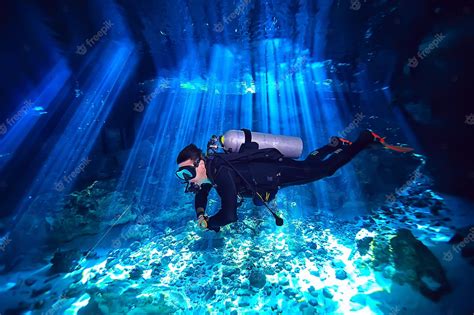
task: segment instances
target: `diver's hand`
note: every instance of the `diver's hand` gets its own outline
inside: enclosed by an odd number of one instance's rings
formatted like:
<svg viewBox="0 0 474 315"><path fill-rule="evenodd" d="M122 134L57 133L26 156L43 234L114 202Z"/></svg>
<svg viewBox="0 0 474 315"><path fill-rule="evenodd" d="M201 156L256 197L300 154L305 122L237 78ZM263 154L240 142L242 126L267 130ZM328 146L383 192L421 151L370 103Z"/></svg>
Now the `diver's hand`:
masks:
<svg viewBox="0 0 474 315"><path fill-rule="evenodd" d="M208 224L207 223L208 217L203 215L202 213L200 216L199 214L198 221L198 225L202 228L204 229L208 227Z"/></svg>

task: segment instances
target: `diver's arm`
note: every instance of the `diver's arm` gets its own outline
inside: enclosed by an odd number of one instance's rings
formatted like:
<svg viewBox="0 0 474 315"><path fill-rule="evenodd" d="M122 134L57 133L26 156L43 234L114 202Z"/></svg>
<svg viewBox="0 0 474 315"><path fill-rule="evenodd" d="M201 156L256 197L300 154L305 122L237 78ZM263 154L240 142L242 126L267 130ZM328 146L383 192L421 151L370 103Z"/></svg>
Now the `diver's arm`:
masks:
<svg viewBox="0 0 474 315"><path fill-rule="evenodd" d="M208 183L205 183L201 185L201 189L196 193L195 198L195 207L197 219L201 215L205 213L206 205L207 207L208 197L209 193L212 188L212 185Z"/></svg>
<svg viewBox="0 0 474 315"><path fill-rule="evenodd" d="M219 173L219 174L215 181L216 185L217 185L216 189L221 199L221 209L213 216L209 217L208 222L207 222L210 229L215 228L219 226L223 226L233 222L237 221L237 192L235 184L234 179L229 169L223 168Z"/></svg>

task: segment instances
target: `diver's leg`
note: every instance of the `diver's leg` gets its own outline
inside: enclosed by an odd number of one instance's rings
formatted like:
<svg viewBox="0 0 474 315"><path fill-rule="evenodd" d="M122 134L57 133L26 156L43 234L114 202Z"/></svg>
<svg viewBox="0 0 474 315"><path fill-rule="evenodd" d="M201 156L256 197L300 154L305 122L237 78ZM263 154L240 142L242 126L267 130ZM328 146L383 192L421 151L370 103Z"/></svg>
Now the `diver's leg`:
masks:
<svg viewBox="0 0 474 315"><path fill-rule="evenodd" d="M279 163L279 186L284 187L304 184L318 179L324 177L322 171L320 176L317 171L317 169L313 165L319 164L322 162L318 159L314 159L311 164L306 161L309 159L303 160L295 160L288 158L283 158L283 161Z"/></svg>
<svg viewBox="0 0 474 315"><path fill-rule="evenodd" d="M330 176L334 174L337 170L346 164L350 161L359 153L370 145L375 143L379 143L378 141L370 131L364 129L360 134L356 141L350 145L337 150L327 159L321 162L318 166L324 169L325 176Z"/></svg>
<svg viewBox="0 0 474 315"><path fill-rule="evenodd" d="M330 143L310 153L305 160L307 162L317 161L321 161L329 155L333 153L337 150L344 147L352 144L351 142L345 139L333 136L330 140Z"/></svg>
<svg viewBox="0 0 474 315"><path fill-rule="evenodd" d="M318 156L319 153L314 155L310 155L303 161L298 161L287 158L283 158L283 163L280 164L280 182L282 187L305 184L311 182L333 175L335 171L346 164L356 156L360 152L372 144L380 144L380 137L368 130L364 130L360 134L357 140L353 143L346 141L335 146L328 145L315 151L322 150L323 155ZM332 154L326 161L321 158L324 155Z"/></svg>
<svg viewBox="0 0 474 315"><path fill-rule="evenodd" d="M307 183L312 182L327 176L326 170L323 166L323 159L343 148L349 146L353 143L345 139L338 137L331 137L330 144L324 146L310 153L305 160L301 160L299 161L287 158L283 159L282 163L279 163L280 175L280 186L283 187L306 184Z"/></svg>

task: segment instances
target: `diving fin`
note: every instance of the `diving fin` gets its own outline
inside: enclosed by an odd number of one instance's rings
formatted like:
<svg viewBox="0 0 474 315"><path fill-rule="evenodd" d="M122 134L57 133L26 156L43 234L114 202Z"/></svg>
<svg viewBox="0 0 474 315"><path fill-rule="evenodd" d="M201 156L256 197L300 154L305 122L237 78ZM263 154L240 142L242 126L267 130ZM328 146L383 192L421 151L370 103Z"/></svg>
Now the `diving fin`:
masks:
<svg viewBox="0 0 474 315"><path fill-rule="evenodd" d="M391 145L384 143L383 144L385 148L398 152L405 153L407 153L413 151L414 151L414 149L409 147L404 147Z"/></svg>
<svg viewBox="0 0 474 315"><path fill-rule="evenodd" d="M390 145L385 142L385 137L382 137L377 134L374 132L369 130L374 138L374 141L379 143L383 145L385 148L398 152L403 153L407 153L413 151L414 151L414 149L409 147L405 147Z"/></svg>

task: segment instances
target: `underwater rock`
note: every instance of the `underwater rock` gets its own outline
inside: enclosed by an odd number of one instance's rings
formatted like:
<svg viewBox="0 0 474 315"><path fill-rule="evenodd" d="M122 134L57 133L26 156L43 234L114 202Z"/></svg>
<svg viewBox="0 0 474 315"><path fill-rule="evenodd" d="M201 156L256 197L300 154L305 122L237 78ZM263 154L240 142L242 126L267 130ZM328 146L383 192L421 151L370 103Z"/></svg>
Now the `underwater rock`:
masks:
<svg viewBox="0 0 474 315"><path fill-rule="evenodd" d="M81 283L74 283L66 289L65 289L63 294L61 295L64 297L71 298L80 296L84 290L84 285ZM80 277L81 276L83 275L79 273Z"/></svg>
<svg viewBox="0 0 474 315"><path fill-rule="evenodd" d="M249 253L249 254L252 258L259 259L263 256L263 253L261 251L255 250L251 250Z"/></svg>
<svg viewBox="0 0 474 315"><path fill-rule="evenodd" d="M309 307L308 303L304 301L300 303L299 307L300 311L304 311L305 309Z"/></svg>
<svg viewBox="0 0 474 315"><path fill-rule="evenodd" d="M473 259L471 261L472 264L474 261L474 246L474 226L462 227L464 228L457 229L455 234L449 241L450 244L453 244L452 248L455 253L461 252L462 257Z"/></svg>
<svg viewBox="0 0 474 315"><path fill-rule="evenodd" d="M409 230L405 229L399 229L395 237L390 240L396 271L393 280L401 283L408 282L415 288L419 290L422 294L431 299L436 301L440 299L442 295L447 294L450 290L450 285L446 276L445 272L437 258L433 254L421 241L417 240Z"/></svg>
<svg viewBox="0 0 474 315"><path fill-rule="evenodd" d="M252 286L258 288L262 288L265 286L266 282L266 277L264 272L260 270L253 270L250 274L249 279L251 287Z"/></svg>
<svg viewBox="0 0 474 315"><path fill-rule="evenodd" d="M236 293L238 297L243 296L251 296L251 291L247 290L249 289L243 288L239 288Z"/></svg>
<svg viewBox="0 0 474 315"><path fill-rule="evenodd" d="M249 301L241 299L240 301L239 299L239 304L238 302L239 307L249 307L250 305Z"/></svg>
<svg viewBox="0 0 474 315"><path fill-rule="evenodd" d="M24 281L25 285L30 286L31 286L37 282L37 280L32 278L28 278Z"/></svg>
<svg viewBox="0 0 474 315"><path fill-rule="evenodd" d="M278 276L278 284L282 286L286 286L289 285L289 280L286 275L286 274L283 273L279 273Z"/></svg>
<svg viewBox="0 0 474 315"><path fill-rule="evenodd" d="M423 208L430 207L431 204L429 200L424 199L420 198L420 199L415 200L411 205L418 208Z"/></svg>
<svg viewBox="0 0 474 315"><path fill-rule="evenodd" d="M34 307L32 308L37 310L42 308L43 306L44 308L45 302L44 300L39 300L41 301L37 301L33 306Z"/></svg>
<svg viewBox="0 0 474 315"><path fill-rule="evenodd" d="M428 276L422 276L420 280L430 291L436 291L440 289L442 285L432 278Z"/></svg>
<svg viewBox="0 0 474 315"><path fill-rule="evenodd" d="M444 206L439 200L435 200L435 202L430 208L430 212L434 215L439 215L441 210L445 209L444 208Z"/></svg>
<svg viewBox="0 0 474 315"><path fill-rule="evenodd" d="M308 303L312 306L317 306L318 304L317 300L313 298L312 298L308 300Z"/></svg>
<svg viewBox="0 0 474 315"><path fill-rule="evenodd" d="M296 255L304 250L303 243L304 245L304 240L295 236L295 239L292 239L292 241L288 243L288 249L292 254L293 256L297 256Z"/></svg>
<svg viewBox="0 0 474 315"><path fill-rule="evenodd" d="M204 298L206 301L211 300L215 297L216 288L214 287L210 289L209 289L204 297Z"/></svg>
<svg viewBox="0 0 474 315"><path fill-rule="evenodd" d="M326 287L324 287L322 291L324 297L329 298L327 299L332 299L333 297L333 293Z"/></svg>
<svg viewBox="0 0 474 315"><path fill-rule="evenodd" d="M320 277L320 273L319 270L312 270L311 269L310 274L317 277Z"/></svg>
<svg viewBox="0 0 474 315"><path fill-rule="evenodd" d="M308 288L308 292L309 292L311 296L316 297L320 296L319 295L318 293L313 286L311 286Z"/></svg>
<svg viewBox="0 0 474 315"><path fill-rule="evenodd" d="M169 290L164 290L160 287L134 288L130 288L130 283L123 281L115 281L102 288L94 288L87 291L91 298L89 304L100 311L92 314L132 314L136 315L141 314L174 314L186 307L186 302L180 293ZM116 297L120 294L120 298Z"/></svg>
<svg viewBox="0 0 474 315"><path fill-rule="evenodd" d="M364 294L357 294L353 296L352 296L350 300L351 302L359 304L365 306L367 301L367 296Z"/></svg>
<svg viewBox="0 0 474 315"><path fill-rule="evenodd" d="M46 193L37 196L32 200L29 207L18 219L18 221L11 230L7 239L3 241L0 247L0 273L7 272L18 267L22 261L29 260L29 263L44 263L44 240L50 235L49 227L45 219L46 213L56 212L63 207L63 203L58 199L56 194L52 193Z"/></svg>
<svg viewBox="0 0 474 315"><path fill-rule="evenodd" d="M307 245L309 246L307 247L314 250L318 249L318 247L317 243L313 242L309 242Z"/></svg>
<svg viewBox="0 0 474 315"><path fill-rule="evenodd" d="M334 259L331 263L332 266L336 268L345 268L346 266L344 262L342 260L338 259Z"/></svg>
<svg viewBox="0 0 474 315"><path fill-rule="evenodd" d="M31 295L32 299L33 298L37 297L51 290L52 289L52 285L50 284L45 285L45 286L38 289L33 289Z"/></svg>
<svg viewBox="0 0 474 315"><path fill-rule="evenodd" d="M383 269L383 274L384 278L388 279L392 279L393 278L397 271L393 266L389 265Z"/></svg>
<svg viewBox="0 0 474 315"><path fill-rule="evenodd" d="M240 274L240 269L238 267L228 266L224 266L222 269L222 277L231 277L232 275L236 275Z"/></svg>
<svg viewBox="0 0 474 315"><path fill-rule="evenodd" d="M359 259L354 261L355 273L359 276L369 276L371 272L371 269L368 263Z"/></svg>
<svg viewBox="0 0 474 315"><path fill-rule="evenodd" d="M129 278L133 280L135 280L140 279L143 274L143 269L139 267L136 267L130 271Z"/></svg>
<svg viewBox="0 0 474 315"><path fill-rule="evenodd" d="M53 274L70 272L76 265L80 258L80 254L75 250L61 251L57 250L54 254L53 258L49 261L53 264L52 265L49 271Z"/></svg>
<svg viewBox="0 0 474 315"><path fill-rule="evenodd" d="M297 292L296 291L294 288L285 288L283 291L286 296L291 298L295 296Z"/></svg>
<svg viewBox="0 0 474 315"><path fill-rule="evenodd" d="M373 240L372 259L372 265L373 269L377 271L381 271L390 263L391 255L391 250L389 240L385 237L381 236L377 237Z"/></svg>
<svg viewBox="0 0 474 315"><path fill-rule="evenodd" d="M370 232L364 228L357 233L355 238L356 242L357 249L362 256L367 254L367 253L374 238L374 233Z"/></svg>
<svg viewBox="0 0 474 315"><path fill-rule="evenodd" d="M272 266L265 266L264 269L265 274L269 275L273 275L276 274L275 268Z"/></svg>
<svg viewBox="0 0 474 315"><path fill-rule="evenodd" d="M48 240L53 243L61 243L73 240L81 236L98 234L104 231L111 226L116 225L122 225L126 223L135 221L137 217L135 208L131 197L127 197L120 193L114 192L116 183L114 179L109 181L95 182L84 190L72 193L64 198L64 205L61 210L46 214L45 219L50 227L51 232L49 235ZM141 228L143 234L143 225Z"/></svg>
<svg viewBox="0 0 474 315"><path fill-rule="evenodd" d="M342 269L337 269L335 275L336 273L336 278L340 280L344 280L347 279L347 273Z"/></svg>
<svg viewBox="0 0 474 315"><path fill-rule="evenodd" d="M133 252L134 251L138 250L141 246L141 243L139 241L134 241L130 246L130 248Z"/></svg>
<svg viewBox="0 0 474 315"><path fill-rule="evenodd" d="M96 301L92 299L91 299L88 304L84 307L80 308L77 314L80 315L90 315L88 314L102 315L104 314L99 307L99 303Z"/></svg>
<svg viewBox="0 0 474 315"><path fill-rule="evenodd" d="M317 310L314 307L310 306L306 308L300 313L303 315L310 315L319 314Z"/></svg>

